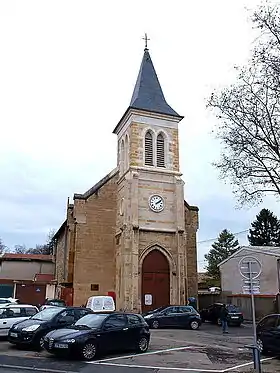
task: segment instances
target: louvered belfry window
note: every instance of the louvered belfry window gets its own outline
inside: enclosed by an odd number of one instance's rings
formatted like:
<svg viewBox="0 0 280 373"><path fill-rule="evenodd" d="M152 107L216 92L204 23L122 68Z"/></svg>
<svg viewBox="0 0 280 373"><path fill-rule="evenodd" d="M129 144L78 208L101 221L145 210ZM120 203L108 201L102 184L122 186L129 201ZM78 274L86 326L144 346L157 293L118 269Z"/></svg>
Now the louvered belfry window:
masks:
<svg viewBox="0 0 280 373"><path fill-rule="evenodd" d="M165 159L164 138L162 134L159 134L157 137L157 167L165 167Z"/></svg>
<svg viewBox="0 0 280 373"><path fill-rule="evenodd" d="M153 137L151 133L149 132L147 132L145 136L145 165L153 166Z"/></svg>

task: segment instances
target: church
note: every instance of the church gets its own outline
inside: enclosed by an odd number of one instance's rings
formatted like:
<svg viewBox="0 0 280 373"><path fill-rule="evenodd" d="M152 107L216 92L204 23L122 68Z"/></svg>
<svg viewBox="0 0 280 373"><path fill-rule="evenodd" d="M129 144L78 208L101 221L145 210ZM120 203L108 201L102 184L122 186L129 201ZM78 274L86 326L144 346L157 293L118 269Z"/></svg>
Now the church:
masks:
<svg viewBox="0 0 280 373"><path fill-rule="evenodd" d="M138 76L129 106L113 130L117 138L117 166L107 175L83 194L74 194L73 203L67 202L66 219L54 236L56 296L65 299L67 303L79 306L85 304L89 296L97 295L113 295L117 310L142 312L169 304L186 304L188 297L197 296L197 256L196 235L198 227L198 208L189 204L184 197L184 184L179 163L179 141L178 126L183 117L176 112L166 101L146 44Z"/></svg>

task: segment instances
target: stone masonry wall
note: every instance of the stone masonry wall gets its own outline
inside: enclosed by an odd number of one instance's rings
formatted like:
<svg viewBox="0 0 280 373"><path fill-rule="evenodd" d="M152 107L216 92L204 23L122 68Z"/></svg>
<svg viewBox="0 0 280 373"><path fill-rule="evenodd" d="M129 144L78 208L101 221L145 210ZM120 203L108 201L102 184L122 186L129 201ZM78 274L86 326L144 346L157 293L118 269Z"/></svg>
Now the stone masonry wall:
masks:
<svg viewBox="0 0 280 373"><path fill-rule="evenodd" d="M117 186L116 182L119 175L116 175L105 184L94 194L85 200L79 199L74 201L74 217L76 217L76 235L73 282L74 290L74 305L80 305L85 303L90 296L97 295L106 295L108 291L115 291L115 275L116 271L115 256L116 211L117 207ZM91 290L91 284L95 284L99 285L99 290L95 291Z"/></svg>
<svg viewBox="0 0 280 373"><path fill-rule="evenodd" d="M185 214L186 246L187 271L187 286L188 290L187 297L193 296L197 297L198 291L197 267L197 249L196 234L198 227L198 211L191 210L185 206Z"/></svg>

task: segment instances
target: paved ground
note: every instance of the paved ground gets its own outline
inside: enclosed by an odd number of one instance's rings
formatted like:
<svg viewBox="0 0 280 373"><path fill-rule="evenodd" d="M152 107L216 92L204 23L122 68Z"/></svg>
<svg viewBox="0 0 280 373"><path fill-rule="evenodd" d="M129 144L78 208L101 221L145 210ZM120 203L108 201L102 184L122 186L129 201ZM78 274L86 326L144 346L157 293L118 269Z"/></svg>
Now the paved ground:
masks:
<svg viewBox="0 0 280 373"><path fill-rule="evenodd" d="M252 327L248 325L240 328L232 327L228 335L222 335L220 327L204 323L200 330L196 331L186 330L152 330L152 337L149 351L145 354L140 355L134 354L117 354L112 356L102 357L98 360L87 364L79 361L60 359L54 358L46 352L39 352L18 350L4 340L0 342L0 373L8 372L13 373L13 371L27 373L34 370L52 373L61 372L75 373L80 372L85 373L89 372L94 373L150 373L155 372L159 373L168 372L180 373L187 372L205 373L248 372L252 371L252 353L243 346L252 343ZM272 373L280 371L280 360L270 357L263 360L263 373ZM23 367L28 369L19 370Z"/></svg>

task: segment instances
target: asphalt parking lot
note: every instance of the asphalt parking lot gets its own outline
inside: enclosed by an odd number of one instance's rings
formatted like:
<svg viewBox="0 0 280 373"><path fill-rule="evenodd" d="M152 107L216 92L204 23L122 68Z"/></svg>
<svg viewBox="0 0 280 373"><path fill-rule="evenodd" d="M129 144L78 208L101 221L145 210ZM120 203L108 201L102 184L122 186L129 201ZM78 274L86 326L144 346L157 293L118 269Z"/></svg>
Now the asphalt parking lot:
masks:
<svg viewBox="0 0 280 373"><path fill-rule="evenodd" d="M58 359L51 356L46 352L39 352L19 350L14 347L4 340L0 341L0 373L14 367L20 372L20 367L34 368L38 371L57 372L103 372L135 372L140 373L161 372L196 372L207 373L248 372L252 371L252 353L243 346L252 343L252 329L250 325L229 328L229 335L223 335L219 327L209 324L203 324L200 330L196 331L177 329L179 330L170 329L152 330L151 344L148 352L140 355L131 353L102 357L95 361L88 363L72 360ZM280 361L272 357L266 357L262 359L263 373L269 373L280 371Z"/></svg>

